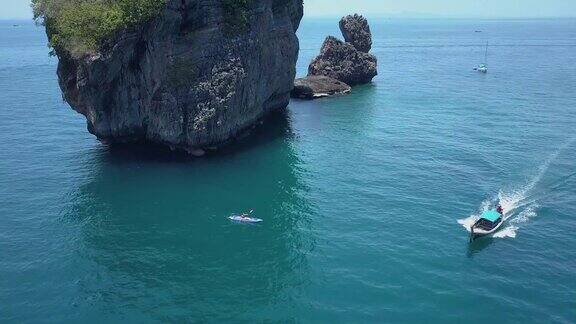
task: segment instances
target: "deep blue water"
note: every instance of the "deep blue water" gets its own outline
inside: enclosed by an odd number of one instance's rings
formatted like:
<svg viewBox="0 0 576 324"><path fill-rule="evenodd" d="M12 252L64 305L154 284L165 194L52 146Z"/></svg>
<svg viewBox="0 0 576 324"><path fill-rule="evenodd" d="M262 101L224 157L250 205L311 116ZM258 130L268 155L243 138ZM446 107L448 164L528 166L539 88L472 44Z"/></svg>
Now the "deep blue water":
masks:
<svg viewBox="0 0 576 324"><path fill-rule="evenodd" d="M576 323L576 133L576 20L469 21L465 20L370 20L380 72L372 84L354 88L352 95L309 102L292 101L285 116L278 116L242 144L219 155L199 160L163 155L144 149L111 149L88 134L83 117L72 111L62 100L55 72L57 61L49 56L43 31L29 22L0 22L0 322L255 322L526 323ZM326 34L340 36L336 19L304 19L299 32L301 47L298 74L305 76L308 62L316 55ZM505 228L496 236L469 244L465 225L499 196L508 211ZM227 215L249 209L265 221L260 227L230 224ZM483 59L483 45L489 41L489 73L481 76L471 69Z"/></svg>

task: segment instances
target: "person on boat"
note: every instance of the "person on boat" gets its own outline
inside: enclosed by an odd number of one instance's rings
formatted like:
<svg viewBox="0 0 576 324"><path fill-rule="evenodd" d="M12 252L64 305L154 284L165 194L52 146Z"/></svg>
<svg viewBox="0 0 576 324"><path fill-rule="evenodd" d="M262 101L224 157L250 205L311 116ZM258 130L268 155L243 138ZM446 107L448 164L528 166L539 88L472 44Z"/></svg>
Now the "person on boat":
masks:
<svg viewBox="0 0 576 324"><path fill-rule="evenodd" d="M254 211L252 210L251 209L250 213L243 213L239 216L243 219L247 219L250 218L250 214Z"/></svg>
<svg viewBox="0 0 576 324"><path fill-rule="evenodd" d="M504 211L501 205L499 203L496 208L496 210L499 214L503 215L504 213Z"/></svg>

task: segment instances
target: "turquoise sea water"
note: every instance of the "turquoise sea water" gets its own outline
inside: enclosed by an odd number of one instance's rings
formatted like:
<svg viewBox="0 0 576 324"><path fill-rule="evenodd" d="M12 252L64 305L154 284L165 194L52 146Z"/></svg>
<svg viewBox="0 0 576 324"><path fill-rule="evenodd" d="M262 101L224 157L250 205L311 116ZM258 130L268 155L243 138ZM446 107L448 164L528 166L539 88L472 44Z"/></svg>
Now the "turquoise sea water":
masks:
<svg viewBox="0 0 576 324"><path fill-rule="evenodd" d="M0 322L235 322L544 323L576 323L576 132L576 20L495 21L371 20L380 74L372 84L354 88L352 95L310 102L293 101L287 110L238 146L213 157L198 160L141 149L109 148L87 133L84 120L62 101L55 73L56 59L48 57L44 32L30 22L0 22ZM469 244L465 225L499 196L508 211L506 227L495 237ZM306 20L300 28L301 51L297 74L302 75L327 34L339 35L336 19ZM227 215L251 209L265 222L258 227L229 223ZM490 41L487 76L471 71L482 60L485 41Z"/></svg>

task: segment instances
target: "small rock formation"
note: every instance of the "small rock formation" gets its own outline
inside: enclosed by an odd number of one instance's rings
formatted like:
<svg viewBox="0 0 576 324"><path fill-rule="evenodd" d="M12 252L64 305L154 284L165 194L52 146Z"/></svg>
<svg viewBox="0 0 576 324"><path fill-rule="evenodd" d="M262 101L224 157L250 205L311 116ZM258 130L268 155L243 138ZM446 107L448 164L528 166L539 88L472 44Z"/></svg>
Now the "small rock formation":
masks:
<svg viewBox="0 0 576 324"><path fill-rule="evenodd" d="M375 56L366 52L371 48L372 41L369 27L365 18L359 15L351 15L343 18L340 22L341 29L348 42L343 42L332 36L328 36L324 42L319 55L309 65L308 76L321 75L330 77L346 83L351 86L368 83L377 75L377 60Z"/></svg>
<svg viewBox="0 0 576 324"><path fill-rule="evenodd" d="M358 50L362 52L368 53L372 46L372 38L370 28L367 19L360 15L356 14L344 17L340 21L339 26L345 40L347 42L351 44Z"/></svg>
<svg viewBox="0 0 576 324"><path fill-rule="evenodd" d="M174 149L183 149L195 155L202 155L205 149L226 143L254 125L269 112L287 107L295 76L295 66L299 49L298 39L295 34L303 14L303 0L253 0L237 5L230 6L231 1L209 0L167 0L165 9L151 21L122 31L104 44L98 53L77 58L65 52L57 51L59 59L58 71L59 83L65 98L72 108L86 117L89 131L105 142L149 142L162 144ZM242 12L226 12L226 3L232 8L246 5ZM243 22L242 26L229 26L234 20Z"/></svg>
<svg viewBox="0 0 576 324"><path fill-rule="evenodd" d="M310 76L305 78L296 79L292 93L292 97L303 99L315 99L340 94L350 93L351 87L345 83L326 76Z"/></svg>

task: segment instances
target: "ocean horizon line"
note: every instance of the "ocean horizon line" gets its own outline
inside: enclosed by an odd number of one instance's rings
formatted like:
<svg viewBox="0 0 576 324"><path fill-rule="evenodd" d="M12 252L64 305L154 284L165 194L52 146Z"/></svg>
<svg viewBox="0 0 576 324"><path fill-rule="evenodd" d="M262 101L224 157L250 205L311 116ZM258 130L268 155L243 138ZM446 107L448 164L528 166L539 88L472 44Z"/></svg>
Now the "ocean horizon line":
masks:
<svg viewBox="0 0 576 324"><path fill-rule="evenodd" d="M371 15L370 13L356 12L365 16L370 19L383 19L406 20L519 20L523 21L530 20L551 20L555 19L564 20L576 20L576 15L566 16L444 16L421 14L408 15L398 14L377 14ZM315 14L305 14L303 19L339 19L344 16L353 12L348 12L340 15L334 14L317 15ZM14 17L0 18L0 21L35 21L31 15L30 17Z"/></svg>

